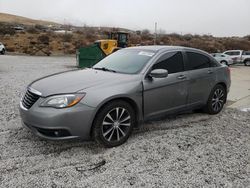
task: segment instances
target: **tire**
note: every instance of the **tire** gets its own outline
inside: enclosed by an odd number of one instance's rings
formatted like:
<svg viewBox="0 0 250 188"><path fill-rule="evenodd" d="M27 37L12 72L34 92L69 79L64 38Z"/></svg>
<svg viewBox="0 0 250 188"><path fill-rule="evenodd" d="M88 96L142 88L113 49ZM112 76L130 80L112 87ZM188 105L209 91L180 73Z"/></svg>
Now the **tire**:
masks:
<svg viewBox="0 0 250 188"><path fill-rule="evenodd" d="M5 53L5 49L2 49L1 54L4 55Z"/></svg>
<svg viewBox="0 0 250 188"><path fill-rule="evenodd" d="M133 109L130 104L126 102L121 100L116 100L118 101L113 101L103 107L97 115L94 121L92 132L92 136L96 142L107 147L113 147L118 146L126 142L126 141L130 135L136 122L136 118L135 113Z"/></svg>
<svg viewBox="0 0 250 188"><path fill-rule="evenodd" d="M226 90L222 85L218 84L212 90L210 94L206 105L204 109L205 112L209 114L217 114L222 110L227 98L227 94Z"/></svg>
<svg viewBox="0 0 250 188"><path fill-rule="evenodd" d="M228 62L223 60L222 62L221 60L221 64L227 65L228 67Z"/></svg>
<svg viewBox="0 0 250 188"><path fill-rule="evenodd" d="M250 60L245 60L244 63L245 66L250 66Z"/></svg>

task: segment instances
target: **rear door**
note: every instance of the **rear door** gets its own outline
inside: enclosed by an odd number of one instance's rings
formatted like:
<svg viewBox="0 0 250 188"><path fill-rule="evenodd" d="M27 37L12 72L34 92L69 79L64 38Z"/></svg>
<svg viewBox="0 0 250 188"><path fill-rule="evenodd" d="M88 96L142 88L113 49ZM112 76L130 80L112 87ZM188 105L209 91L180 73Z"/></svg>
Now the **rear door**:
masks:
<svg viewBox="0 0 250 188"><path fill-rule="evenodd" d="M199 53L195 51L186 51L185 60L185 68L188 72L188 98L187 102L188 106L195 106L197 105L206 103L207 100L213 86L214 86L215 80L214 70L212 64L211 59L203 53Z"/></svg>
<svg viewBox="0 0 250 188"><path fill-rule="evenodd" d="M162 55L151 68L150 70L159 69L164 69L168 70L168 77L164 78L150 78L146 76L143 82L144 90L144 115L146 119L172 111L185 107L187 98L187 79L186 74L184 70L183 56L181 51L177 51L173 52L169 52Z"/></svg>

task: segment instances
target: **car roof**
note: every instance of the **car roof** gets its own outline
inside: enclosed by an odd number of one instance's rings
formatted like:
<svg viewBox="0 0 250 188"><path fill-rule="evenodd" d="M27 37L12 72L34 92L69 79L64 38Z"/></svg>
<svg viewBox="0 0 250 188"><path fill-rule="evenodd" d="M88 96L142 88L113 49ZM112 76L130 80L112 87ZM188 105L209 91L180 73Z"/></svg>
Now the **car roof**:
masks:
<svg viewBox="0 0 250 188"><path fill-rule="evenodd" d="M223 53L228 52L233 52L244 51L242 50L228 50Z"/></svg>
<svg viewBox="0 0 250 188"><path fill-rule="evenodd" d="M227 54L221 53L212 53L210 54L220 55L224 55L229 56Z"/></svg>
<svg viewBox="0 0 250 188"><path fill-rule="evenodd" d="M152 51L155 52L164 51L179 50L189 50L203 52L204 54L204 51L198 49L186 47L180 46L173 46L157 45L153 45L149 46L139 46L126 48L129 49L144 50Z"/></svg>

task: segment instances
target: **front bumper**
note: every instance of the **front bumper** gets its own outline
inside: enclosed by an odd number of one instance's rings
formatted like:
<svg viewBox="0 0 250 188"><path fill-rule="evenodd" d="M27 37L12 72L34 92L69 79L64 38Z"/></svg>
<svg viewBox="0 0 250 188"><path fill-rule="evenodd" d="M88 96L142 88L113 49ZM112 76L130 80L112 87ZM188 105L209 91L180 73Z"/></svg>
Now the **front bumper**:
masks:
<svg viewBox="0 0 250 188"><path fill-rule="evenodd" d="M94 117L95 112L95 108L87 106L81 103L81 102L74 106L69 108L59 109L52 108L48 107L40 107L38 104L40 103L40 99L28 110L23 107L21 103L19 109L22 120L23 125L32 131L36 135L43 138L51 140L63 140L67 139L80 138L85 140L89 140L91 138L90 135L91 128Z"/></svg>

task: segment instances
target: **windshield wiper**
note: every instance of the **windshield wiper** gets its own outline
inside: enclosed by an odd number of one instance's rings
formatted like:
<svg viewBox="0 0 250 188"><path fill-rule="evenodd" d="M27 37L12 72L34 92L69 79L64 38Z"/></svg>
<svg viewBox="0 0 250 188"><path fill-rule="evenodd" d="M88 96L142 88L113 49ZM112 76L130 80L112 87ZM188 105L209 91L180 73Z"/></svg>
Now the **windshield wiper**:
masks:
<svg viewBox="0 0 250 188"><path fill-rule="evenodd" d="M96 67L92 69L105 71L112 72L117 73L115 72L117 71L103 67Z"/></svg>

